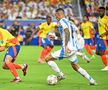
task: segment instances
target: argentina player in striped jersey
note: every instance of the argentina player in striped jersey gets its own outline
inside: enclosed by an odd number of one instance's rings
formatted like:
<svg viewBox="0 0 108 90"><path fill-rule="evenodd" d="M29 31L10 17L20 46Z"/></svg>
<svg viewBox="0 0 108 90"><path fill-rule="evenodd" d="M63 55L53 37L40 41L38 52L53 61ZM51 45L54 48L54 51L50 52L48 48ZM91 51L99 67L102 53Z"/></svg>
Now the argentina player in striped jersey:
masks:
<svg viewBox="0 0 108 90"><path fill-rule="evenodd" d="M75 35L74 35L76 39L77 50L76 54L81 57L82 57L82 59L86 61L88 64L90 62L90 58L88 57L87 56L83 51L84 46L85 42L84 44L84 38L82 37L78 28L75 24L73 20L69 19L72 26L72 30L76 31L75 32Z"/></svg>
<svg viewBox="0 0 108 90"><path fill-rule="evenodd" d="M58 66L54 61L55 60L58 58L59 59L67 58L70 62L73 69L79 73L83 76L89 81L90 85L96 85L96 81L85 71L87 70L85 70L79 66L77 56L76 54L77 50L77 46L75 42L76 42L75 33L75 31L73 30L71 30L71 26L70 21L65 18L64 10L60 8L56 10L56 15L55 13L56 18L58 21L60 26L60 30L59 31L61 35L62 43L61 49L56 51L50 55L48 55L45 59L47 63L52 69L53 70L58 74L58 81L59 81L65 78L64 74L63 73Z"/></svg>

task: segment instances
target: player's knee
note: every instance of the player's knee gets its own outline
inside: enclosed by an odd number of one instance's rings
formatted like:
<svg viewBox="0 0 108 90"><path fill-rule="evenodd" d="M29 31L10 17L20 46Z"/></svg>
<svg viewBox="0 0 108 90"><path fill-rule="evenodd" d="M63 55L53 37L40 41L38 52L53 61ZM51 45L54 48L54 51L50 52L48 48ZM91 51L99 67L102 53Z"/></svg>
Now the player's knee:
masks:
<svg viewBox="0 0 108 90"><path fill-rule="evenodd" d="M5 65L7 64L3 64L2 68L4 69L8 69L9 68Z"/></svg>
<svg viewBox="0 0 108 90"><path fill-rule="evenodd" d="M11 62L13 58L9 55L7 55L5 59L5 63L10 62Z"/></svg>
<svg viewBox="0 0 108 90"><path fill-rule="evenodd" d="M45 59L46 62L50 61L49 60L49 56L46 56Z"/></svg>
<svg viewBox="0 0 108 90"><path fill-rule="evenodd" d="M48 62L48 58L46 57L45 56L45 61Z"/></svg>
<svg viewBox="0 0 108 90"><path fill-rule="evenodd" d="M96 54L100 56L104 55L104 52L102 51L96 51Z"/></svg>
<svg viewBox="0 0 108 90"><path fill-rule="evenodd" d="M45 45L42 47L45 49L47 49L47 46Z"/></svg>
<svg viewBox="0 0 108 90"><path fill-rule="evenodd" d="M47 62L52 60L52 56L50 55L49 55L45 57L45 61Z"/></svg>
<svg viewBox="0 0 108 90"><path fill-rule="evenodd" d="M2 66L3 69L7 69L7 67L6 66Z"/></svg>
<svg viewBox="0 0 108 90"><path fill-rule="evenodd" d="M75 71L78 71L78 67L75 63L71 63L72 67Z"/></svg>
<svg viewBox="0 0 108 90"><path fill-rule="evenodd" d="M52 48L55 46L51 45L48 47Z"/></svg>

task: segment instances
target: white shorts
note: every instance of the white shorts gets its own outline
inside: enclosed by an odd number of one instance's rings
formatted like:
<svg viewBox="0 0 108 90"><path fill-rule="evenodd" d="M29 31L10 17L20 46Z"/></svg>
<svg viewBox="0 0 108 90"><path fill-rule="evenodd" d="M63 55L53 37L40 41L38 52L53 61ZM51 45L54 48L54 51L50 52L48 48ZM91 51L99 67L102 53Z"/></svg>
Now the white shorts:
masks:
<svg viewBox="0 0 108 90"><path fill-rule="evenodd" d="M79 38L81 39L77 40L77 46L78 50L82 50L84 47L84 39L83 38Z"/></svg>
<svg viewBox="0 0 108 90"><path fill-rule="evenodd" d="M59 59L68 58L68 60L74 63L77 63L78 61L76 53L76 51L74 50L70 53L69 54L64 52L63 49L59 49L61 50L56 51L53 53L51 53L52 57L56 59Z"/></svg>

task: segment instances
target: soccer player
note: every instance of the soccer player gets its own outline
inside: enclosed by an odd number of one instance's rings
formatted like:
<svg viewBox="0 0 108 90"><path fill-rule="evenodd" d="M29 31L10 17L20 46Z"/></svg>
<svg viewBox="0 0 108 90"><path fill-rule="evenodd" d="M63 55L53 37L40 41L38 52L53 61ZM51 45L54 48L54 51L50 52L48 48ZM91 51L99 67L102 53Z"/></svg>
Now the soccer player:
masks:
<svg viewBox="0 0 108 90"><path fill-rule="evenodd" d="M101 58L103 62L103 63L105 66L106 67L101 70L105 71L108 70L108 62L105 54L107 53L108 55L108 51L106 50L107 42L106 41L107 37L106 37L108 34L108 18L105 14L105 8L103 7L99 7L99 12L98 25L98 30L100 39L99 39L97 43L96 54L100 56L101 56Z"/></svg>
<svg viewBox="0 0 108 90"><path fill-rule="evenodd" d="M39 42L40 40L40 46L44 47L43 48L41 52L41 54L38 60L39 63L44 63L43 59L45 58L48 53L52 50L53 46L52 40L51 42L47 37L47 36L49 32L53 32L55 27L55 25L52 21L52 19L50 15L47 15L46 18L46 22L45 22L40 25L38 25L40 26L36 29L39 30L38 36L40 37L39 40L40 38Z"/></svg>
<svg viewBox="0 0 108 90"><path fill-rule="evenodd" d="M82 57L82 59L87 61L88 64L90 61L91 61L89 57L87 57L87 56L84 52L83 54L84 42L84 38L79 34L77 34L76 38L77 38L76 42L77 46L77 50L78 49L76 53L77 55Z"/></svg>
<svg viewBox="0 0 108 90"><path fill-rule="evenodd" d="M65 78L64 74L62 72L59 68L58 65L53 61L57 59L57 58L61 59L65 57L66 59L67 57L69 61L70 59L71 65L75 71L76 71L82 75L83 76L89 81L90 85L96 85L96 81L85 71L87 70L85 70L78 65L78 61L76 53L77 51L76 42L75 44L76 40L76 39L74 35L75 35L75 32L72 25L71 26L70 21L65 18L64 10L61 8L60 8L56 10L56 15L55 13L56 19L60 22L58 22L60 26L58 27L60 27L59 30L61 37L62 41L62 45L60 50L56 51L50 55L48 55L45 59L47 63L58 75L58 80L61 80Z"/></svg>
<svg viewBox="0 0 108 90"><path fill-rule="evenodd" d="M17 39L11 34L6 30L1 28L0 29L0 52L5 51L6 47L8 49L5 55L3 62L3 69L9 69L15 78L14 78L12 82L20 82L21 80L17 72L16 73L16 69L22 69L24 77L26 75L26 71L28 66L27 64L19 65L20 64L15 64L14 62L20 50L20 45Z"/></svg>
<svg viewBox="0 0 108 90"><path fill-rule="evenodd" d="M85 47L88 53L93 57L94 57L93 53L91 49L95 49L96 48L93 44L93 38L92 33L93 35L94 29L93 25L89 20L88 22L88 18L85 14L84 19L84 20L81 25L81 29L84 36L85 43Z"/></svg>
<svg viewBox="0 0 108 90"><path fill-rule="evenodd" d="M87 61L88 64L90 62L90 58L87 57L85 53L82 52L84 47L84 38L82 37L80 32L76 25L75 25L73 20L71 19L70 18L71 25L72 23L73 29L74 29L76 33L75 34L77 47L77 51L76 54L81 57L82 57L82 59Z"/></svg>

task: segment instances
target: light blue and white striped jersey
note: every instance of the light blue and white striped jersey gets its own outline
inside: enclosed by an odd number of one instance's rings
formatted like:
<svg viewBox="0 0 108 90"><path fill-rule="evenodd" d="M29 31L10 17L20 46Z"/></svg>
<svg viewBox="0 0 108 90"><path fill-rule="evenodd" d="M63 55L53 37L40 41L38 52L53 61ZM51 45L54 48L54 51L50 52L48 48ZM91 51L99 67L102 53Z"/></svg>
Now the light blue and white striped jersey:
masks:
<svg viewBox="0 0 108 90"><path fill-rule="evenodd" d="M64 18L62 18L59 22L60 27L59 28L60 35L62 40L62 48L64 48L65 44L65 34L64 29L68 28L70 33L69 39L70 38L67 45L70 50L77 50L76 41L75 33L75 29L74 25L72 25L68 19Z"/></svg>

